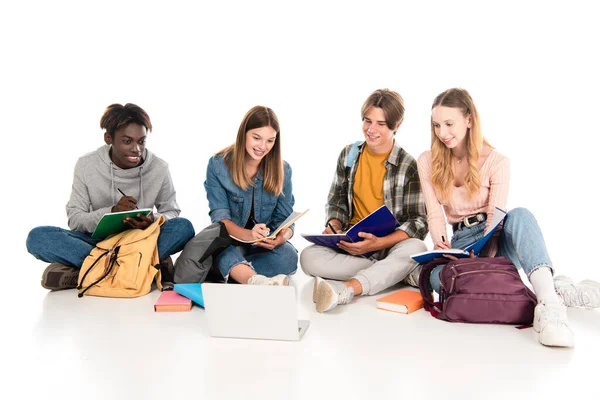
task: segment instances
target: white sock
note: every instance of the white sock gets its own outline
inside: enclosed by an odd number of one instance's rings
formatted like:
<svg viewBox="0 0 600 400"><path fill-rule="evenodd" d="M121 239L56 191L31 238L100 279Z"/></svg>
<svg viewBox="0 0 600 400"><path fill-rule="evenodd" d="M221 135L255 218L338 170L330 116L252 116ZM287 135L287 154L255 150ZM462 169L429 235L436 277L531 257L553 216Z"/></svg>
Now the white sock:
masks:
<svg viewBox="0 0 600 400"><path fill-rule="evenodd" d="M552 273L550 268L546 267L541 267L530 274L529 279L539 302L555 303L559 303L559 299L555 289Z"/></svg>

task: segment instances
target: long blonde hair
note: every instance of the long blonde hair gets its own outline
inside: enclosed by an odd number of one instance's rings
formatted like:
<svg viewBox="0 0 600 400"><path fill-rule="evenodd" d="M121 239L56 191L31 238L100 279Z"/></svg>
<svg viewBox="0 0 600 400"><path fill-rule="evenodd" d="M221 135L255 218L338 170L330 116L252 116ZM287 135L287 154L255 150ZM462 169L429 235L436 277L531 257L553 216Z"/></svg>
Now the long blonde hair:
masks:
<svg viewBox="0 0 600 400"><path fill-rule="evenodd" d="M465 89L453 88L445 91L437 96L433 102L432 109L439 106L458 108L464 117L471 117L471 127L467 129L466 139L468 170L465 177L465 184L467 193L470 198L480 190L480 179L477 164L484 144L491 147L482 134L479 114L470 95ZM437 196L446 202L449 198L450 188L454 185L455 175L452 166L452 151L436 136L432 119L431 124L432 184Z"/></svg>
<svg viewBox="0 0 600 400"><path fill-rule="evenodd" d="M216 155L223 155L226 164L231 174L233 180L235 184L244 190L254 185L251 178L247 175L245 167L246 151L246 134L249 130L269 126L276 131L275 143L267 155L262 159L259 167L263 170L264 187L266 191L278 196L282 193L284 177L283 162L281 157L280 132L280 128L278 118L272 109L264 106L255 106L246 113L239 127L235 143L219 151Z"/></svg>

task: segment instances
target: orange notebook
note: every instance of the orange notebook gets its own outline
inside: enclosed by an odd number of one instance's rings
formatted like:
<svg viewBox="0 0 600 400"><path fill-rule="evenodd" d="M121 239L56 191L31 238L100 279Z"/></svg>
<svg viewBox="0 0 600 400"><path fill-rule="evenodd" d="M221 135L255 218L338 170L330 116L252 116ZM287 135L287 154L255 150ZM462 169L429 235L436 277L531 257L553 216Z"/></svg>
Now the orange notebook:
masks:
<svg viewBox="0 0 600 400"><path fill-rule="evenodd" d="M154 306L155 312L163 312L186 311L190 311L192 306L191 300L181 295L174 291L168 290L170 291L163 291L156 302Z"/></svg>
<svg viewBox="0 0 600 400"><path fill-rule="evenodd" d="M424 302L420 292L409 290L400 290L382 297L376 300L377 308L400 313L409 314L421 308L424 306Z"/></svg>

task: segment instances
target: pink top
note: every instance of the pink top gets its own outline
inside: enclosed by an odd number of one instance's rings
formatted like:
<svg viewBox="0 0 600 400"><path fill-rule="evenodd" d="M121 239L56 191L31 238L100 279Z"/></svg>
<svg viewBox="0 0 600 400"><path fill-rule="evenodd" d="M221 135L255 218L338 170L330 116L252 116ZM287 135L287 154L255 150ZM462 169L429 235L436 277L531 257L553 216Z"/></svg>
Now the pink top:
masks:
<svg viewBox="0 0 600 400"><path fill-rule="evenodd" d="M510 173L509 159L493 149L479 171L480 182L481 186L479 192L469 200L465 186L457 187L453 185L450 191L450 201L445 205L436 197L431 180L432 158L431 151L425 151L417 161L420 180L426 204L429 229L433 244L442 240L442 235L449 240L446 230L446 223L442 209L442 205L449 223L453 224L462 221L464 217L483 212L487 214L486 228L491 222L496 207L506 210Z"/></svg>

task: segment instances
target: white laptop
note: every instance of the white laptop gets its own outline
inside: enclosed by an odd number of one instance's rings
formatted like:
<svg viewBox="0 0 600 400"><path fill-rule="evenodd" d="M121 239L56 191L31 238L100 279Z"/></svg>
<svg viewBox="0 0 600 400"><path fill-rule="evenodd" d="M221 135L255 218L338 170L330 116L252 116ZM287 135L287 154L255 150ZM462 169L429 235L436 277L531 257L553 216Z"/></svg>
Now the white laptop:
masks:
<svg viewBox="0 0 600 400"><path fill-rule="evenodd" d="M294 287L286 286L273 286L203 283L202 290L208 324L209 335L216 337L246 338L259 339L286 340L294 341L299 340L307 329L310 321L297 319L297 305Z"/></svg>

